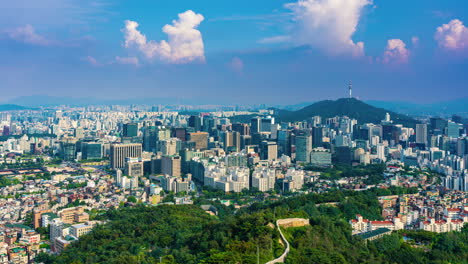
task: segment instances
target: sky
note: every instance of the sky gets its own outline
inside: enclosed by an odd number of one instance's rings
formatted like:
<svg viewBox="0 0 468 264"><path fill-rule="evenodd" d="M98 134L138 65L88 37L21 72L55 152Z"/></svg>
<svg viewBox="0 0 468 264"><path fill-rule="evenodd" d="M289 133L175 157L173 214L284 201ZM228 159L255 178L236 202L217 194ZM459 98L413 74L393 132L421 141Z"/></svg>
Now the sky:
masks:
<svg viewBox="0 0 468 264"><path fill-rule="evenodd" d="M242 104L291 104L346 97L348 84L352 80L354 97L365 100L398 101L424 103L447 101L468 96L468 1L462 0L279 0L231 1L209 0L135 0L131 1L115 0L0 0L0 101L6 102L22 96L42 95L72 97L89 97L106 99L151 98L174 98L199 100L204 102Z"/></svg>

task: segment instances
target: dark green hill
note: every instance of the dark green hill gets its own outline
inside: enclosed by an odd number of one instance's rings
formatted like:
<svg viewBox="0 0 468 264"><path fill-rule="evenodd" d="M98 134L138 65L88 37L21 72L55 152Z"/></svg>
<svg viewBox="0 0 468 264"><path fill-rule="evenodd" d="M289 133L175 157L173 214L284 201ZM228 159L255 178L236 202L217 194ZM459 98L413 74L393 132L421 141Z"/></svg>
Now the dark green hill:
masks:
<svg viewBox="0 0 468 264"><path fill-rule="evenodd" d="M386 113L389 113L395 124L401 124L405 126L414 127L417 122L416 120L408 116L372 106L354 98L343 98L335 101L329 100L321 101L296 111L291 111L276 109L275 108L276 116L280 121L291 122L304 120L314 116L320 116L323 118L330 118L338 116L347 116L354 119L357 119L359 123L380 123L385 117Z"/></svg>
<svg viewBox="0 0 468 264"><path fill-rule="evenodd" d="M3 104L1 105L0 106L0 112L5 111L11 111L26 110L31 108L24 107L19 105L11 104Z"/></svg>

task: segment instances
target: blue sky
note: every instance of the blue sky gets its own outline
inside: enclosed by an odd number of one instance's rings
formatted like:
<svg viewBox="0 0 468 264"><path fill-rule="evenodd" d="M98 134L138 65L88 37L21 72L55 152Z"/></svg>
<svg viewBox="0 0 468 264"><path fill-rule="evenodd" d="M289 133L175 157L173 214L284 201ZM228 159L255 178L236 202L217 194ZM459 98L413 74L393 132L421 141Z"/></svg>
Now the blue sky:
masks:
<svg viewBox="0 0 468 264"><path fill-rule="evenodd" d="M247 1L191 0L169 1L158 0L112 1L90 0L16 0L15 2L0 1L0 84L3 102L19 96L44 95L117 99L149 97L201 98L203 102L289 104L326 99L334 99L346 96L348 80L353 80L355 96L365 100L375 100L421 102L436 102L468 96L468 2L463 0L413 0L409 1L397 0L303 0L299 1L265 0Z"/></svg>

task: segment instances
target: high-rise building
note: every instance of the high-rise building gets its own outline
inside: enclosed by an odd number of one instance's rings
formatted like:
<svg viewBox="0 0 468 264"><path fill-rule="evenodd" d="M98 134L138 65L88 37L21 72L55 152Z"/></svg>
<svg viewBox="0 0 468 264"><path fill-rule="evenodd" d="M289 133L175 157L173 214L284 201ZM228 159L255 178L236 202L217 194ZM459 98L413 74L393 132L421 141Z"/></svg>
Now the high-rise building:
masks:
<svg viewBox="0 0 468 264"><path fill-rule="evenodd" d="M427 128L427 124L416 124L416 143L421 144L427 145L428 135Z"/></svg>
<svg viewBox="0 0 468 264"><path fill-rule="evenodd" d="M186 141L187 133L187 132L186 128L173 128L172 133L172 137L178 138L178 139L182 141Z"/></svg>
<svg viewBox="0 0 468 264"><path fill-rule="evenodd" d="M442 134L447 126L447 120L444 119L439 117L432 117L434 118L430 118L430 120L431 130L433 134Z"/></svg>
<svg viewBox="0 0 468 264"><path fill-rule="evenodd" d="M103 150L102 152L103 147L102 144L98 143L90 142L84 142L81 144L82 158L85 159L101 159L103 155Z"/></svg>
<svg viewBox="0 0 468 264"><path fill-rule="evenodd" d="M248 135L250 135L250 129L248 124L236 123L232 125L232 130L237 132L240 133L241 136Z"/></svg>
<svg viewBox="0 0 468 264"><path fill-rule="evenodd" d="M296 135L295 139L296 153L296 162L301 162L310 163L310 154L312 150L312 136L310 135L310 131L306 130L304 131L299 131Z"/></svg>
<svg viewBox="0 0 468 264"><path fill-rule="evenodd" d="M204 132L195 132L189 134L189 140L195 143L195 148L200 150L204 150L208 148L208 133Z"/></svg>
<svg viewBox="0 0 468 264"><path fill-rule="evenodd" d="M318 148L323 146L323 145L324 127L313 127L312 130L312 145L314 148Z"/></svg>
<svg viewBox="0 0 468 264"><path fill-rule="evenodd" d="M110 148L110 165L112 169L123 169L125 168L125 164L126 158L141 158L142 154L142 145L140 144L112 144Z"/></svg>
<svg viewBox="0 0 468 264"><path fill-rule="evenodd" d="M164 156L162 157L161 166L161 173L165 175L168 175L176 177L180 177L181 175L181 157L179 156Z"/></svg>
<svg viewBox="0 0 468 264"><path fill-rule="evenodd" d="M172 138L168 139L162 140L159 142L159 147L158 152L159 150L162 154L163 155L168 155L170 156L178 154L181 149L182 143L181 145L181 141L177 138Z"/></svg>
<svg viewBox="0 0 468 264"><path fill-rule="evenodd" d="M266 160L270 161L275 160L277 159L278 147L276 143L277 142L267 141L262 141L260 147L260 155L262 160Z"/></svg>
<svg viewBox="0 0 468 264"><path fill-rule="evenodd" d="M74 142L61 142L61 149L62 159L68 161L74 160L76 157L76 143Z"/></svg>
<svg viewBox="0 0 468 264"><path fill-rule="evenodd" d="M446 135L450 138L458 138L460 135L460 125L454 122L450 121L447 124L447 126L446 131L447 129Z"/></svg>
<svg viewBox="0 0 468 264"><path fill-rule="evenodd" d="M125 137L137 137L138 135L138 124L136 123L126 123L128 124L123 124L123 132L122 136Z"/></svg>
<svg viewBox="0 0 468 264"><path fill-rule="evenodd" d="M196 132L201 131L201 118L198 116L190 116L188 122L188 126L195 129L193 130Z"/></svg>
<svg viewBox="0 0 468 264"><path fill-rule="evenodd" d="M256 117L251 119L250 130L252 134L255 133L259 133L260 131L260 118L258 117Z"/></svg>
<svg viewBox="0 0 468 264"><path fill-rule="evenodd" d="M227 151L229 150L232 151L236 152L240 150L240 144L241 146L240 137L240 133L235 131L225 131L221 134L224 145L224 150Z"/></svg>
<svg viewBox="0 0 468 264"><path fill-rule="evenodd" d="M272 127L275 122L275 121L274 117L269 116L261 119L260 126L260 132L270 132L272 131Z"/></svg>

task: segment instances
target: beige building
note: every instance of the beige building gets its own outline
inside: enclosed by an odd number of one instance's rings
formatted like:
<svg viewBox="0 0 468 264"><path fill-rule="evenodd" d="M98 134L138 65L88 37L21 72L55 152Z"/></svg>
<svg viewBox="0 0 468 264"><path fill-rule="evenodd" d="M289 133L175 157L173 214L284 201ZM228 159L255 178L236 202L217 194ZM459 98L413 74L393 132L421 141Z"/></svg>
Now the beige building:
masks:
<svg viewBox="0 0 468 264"><path fill-rule="evenodd" d="M89 216L88 214L84 212L84 207L78 206L80 207L67 208L60 211L57 214L60 218L65 224L70 224L88 221L89 220Z"/></svg>
<svg viewBox="0 0 468 264"><path fill-rule="evenodd" d="M181 175L181 157L179 156L164 156L162 157L161 166L161 173L165 175L168 175L176 177L180 177Z"/></svg>

